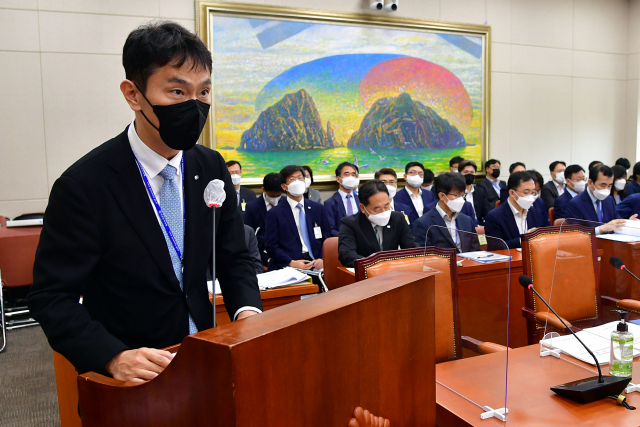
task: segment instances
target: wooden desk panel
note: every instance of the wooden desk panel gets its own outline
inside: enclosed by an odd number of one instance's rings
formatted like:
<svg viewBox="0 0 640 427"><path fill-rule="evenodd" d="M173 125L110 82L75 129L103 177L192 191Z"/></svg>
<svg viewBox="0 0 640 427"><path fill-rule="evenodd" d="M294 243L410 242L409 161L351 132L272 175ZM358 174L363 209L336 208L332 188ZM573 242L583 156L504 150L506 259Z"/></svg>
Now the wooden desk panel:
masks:
<svg viewBox="0 0 640 427"><path fill-rule="evenodd" d="M616 256L620 258L625 262L628 269L637 275L640 274L640 242L626 243L597 238L597 244L598 248L603 250L602 263L600 273L600 287L602 295L613 297L619 299L633 299L640 300L640 284L627 273L616 269L610 265L609 260L610 256Z"/></svg>
<svg viewBox="0 0 640 427"><path fill-rule="evenodd" d="M564 427L568 425L583 426L640 426L640 412L627 410L608 399L582 405L560 397L551 391L550 387L571 381L597 375L596 368L564 355L571 363L551 357L540 358L538 344L510 351L507 403L509 412L506 425L524 426ZM488 405L495 409L504 406L505 379L505 354L495 353L478 357L443 363L436 366L436 380L454 389L480 405ZM442 427L475 426L506 426L496 418L480 420L481 409L441 385L436 383L437 425ZM640 393L632 393L627 396L631 406L640 406ZM640 381L640 358L634 361L634 374L632 382ZM602 367L603 374L608 374L608 367Z"/></svg>

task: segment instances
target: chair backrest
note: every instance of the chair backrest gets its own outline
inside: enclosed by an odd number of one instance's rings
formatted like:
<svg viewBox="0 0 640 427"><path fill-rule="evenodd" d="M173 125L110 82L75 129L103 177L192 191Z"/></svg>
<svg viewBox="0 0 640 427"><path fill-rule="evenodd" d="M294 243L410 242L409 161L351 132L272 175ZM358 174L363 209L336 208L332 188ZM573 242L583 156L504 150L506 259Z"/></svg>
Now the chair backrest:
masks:
<svg viewBox="0 0 640 427"><path fill-rule="evenodd" d="M0 227L6 227L6 223L7 221L6 217L2 216L0 216Z"/></svg>
<svg viewBox="0 0 640 427"><path fill-rule="evenodd" d="M431 247L416 248L379 252L367 257L355 261L356 281L368 279L396 271L435 272L435 306L436 328L435 338L436 342L436 363L461 358L461 344L460 321L458 309L456 258L456 250Z"/></svg>
<svg viewBox="0 0 640 427"><path fill-rule="evenodd" d="M497 202L496 200L495 208L499 207L501 205L501 201L499 199Z"/></svg>
<svg viewBox="0 0 640 427"><path fill-rule="evenodd" d="M0 269L3 281L7 287L18 287L31 285L33 281L33 271L36 249L38 245L40 236L39 234L29 234L27 235L19 235L5 236L0 239Z"/></svg>
<svg viewBox="0 0 640 427"><path fill-rule="evenodd" d="M552 208L549 208L548 213L550 224L554 224L555 220L555 211L554 207L550 207Z"/></svg>
<svg viewBox="0 0 640 427"><path fill-rule="evenodd" d="M531 277L537 290L543 298L547 299L559 315L568 320L574 325L584 327L598 324L602 320L595 229L577 225L566 224L562 227L546 227L524 234L522 239L523 272ZM525 303L528 309L547 312L547 307L531 292L525 289ZM544 325L536 324L536 330L543 329Z"/></svg>
<svg viewBox="0 0 640 427"><path fill-rule="evenodd" d="M326 285L329 290L335 289L337 281L337 268L341 266L338 256L338 237L331 237L324 240L322 251L323 251L324 279Z"/></svg>

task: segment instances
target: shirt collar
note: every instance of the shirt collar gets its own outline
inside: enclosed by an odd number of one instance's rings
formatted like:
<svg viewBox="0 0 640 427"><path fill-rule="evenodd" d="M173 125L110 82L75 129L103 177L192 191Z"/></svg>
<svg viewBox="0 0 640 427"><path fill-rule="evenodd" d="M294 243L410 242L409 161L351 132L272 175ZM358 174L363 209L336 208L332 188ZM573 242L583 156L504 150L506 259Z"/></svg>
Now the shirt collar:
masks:
<svg viewBox="0 0 640 427"><path fill-rule="evenodd" d="M515 216L526 217L528 212L529 211L525 210L524 214L521 214L518 208L517 208L512 204L512 200L510 197L507 202L512 211L514 215Z"/></svg>
<svg viewBox="0 0 640 427"><path fill-rule="evenodd" d="M343 200L345 200L347 197L347 195L351 195L353 199L353 190L351 193L347 193L345 192L341 189L339 189L338 192Z"/></svg>
<svg viewBox="0 0 640 427"><path fill-rule="evenodd" d="M585 190L590 198L592 203L593 204L595 205L597 201L597 200L593 195L587 185L587 188Z"/></svg>
<svg viewBox="0 0 640 427"><path fill-rule="evenodd" d="M554 180L556 179L552 179L552 181L555 187L559 190L559 189L563 189L565 188L564 185L560 184L559 184Z"/></svg>
<svg viewBox="0 0 640 427"><path fill-rule="evenodd" d="M170 160L168 160L154 151L141 140L138 135L135 128L135 118L131 123L128 130L128 137L133 153L142 166L150 181L154 178L169 164L176 168L178 177L181 173L180 165L183 155L183 151L179 151L177 155Z"/></svg>
<svg viewBox="0 0 640 427"><path fill-rule="evenodd" d="M565 189L567 190L572 197L575 197L579 194L577 193L572 190L567 186Z"/></svg>
<svg viewBox="0 0 640 427"><path fill-rule="evenodd" d="M475 185L472 185L471 191L468 191L467 194L473 194L475 190Z"/></svg>
<svg viewBox="0 0 640 427"><path fill-rule="evenodd" d="M423 191L421 187L420 187L418 192L418 196L415 196L413 192L405 188L405 190L409 195L409 196L413 198L418 198L416 197L421 196Z"/></svg>
<svg viewBox="0 0 640 427"><path fill-rule="evenodd" d="M299 203L301 203L303 206L304 208L304 196L300 202L299 202L296 201L287 195L287 201L292 209L296 209L298 204Z"/></svg>
<svg viewBox="0 0 640 427"><path fill-rule="evenodd" d="M436 203L436 209L437 211L443 219L447 221L452 222L456 219L458 213L456 212L453 213L452 218L449 218L448 214L439 206L439 203Z"/></svg>

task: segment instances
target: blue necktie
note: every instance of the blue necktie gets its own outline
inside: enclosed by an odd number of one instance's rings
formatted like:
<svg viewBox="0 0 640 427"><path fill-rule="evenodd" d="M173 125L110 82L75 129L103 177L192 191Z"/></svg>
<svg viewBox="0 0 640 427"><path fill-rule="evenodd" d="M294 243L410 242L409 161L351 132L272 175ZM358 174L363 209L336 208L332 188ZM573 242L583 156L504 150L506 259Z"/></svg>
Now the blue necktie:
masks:
<svg viewBox="0 0 640 427"><path fill-rule="evenodd" d="M177 169L171 165L167 164L160 174L164 180L160 194L160 206L164 214L166 220L181 253L184 253L184 228L182 210L182 206L179 189L175 179ZM164 227L161 227L169 250L174 271L179 281L181 289L183 289L183 280L182 263ZM189 312L189 335L199 332Z"/></svg>
<svg viewBox="0 0 640 427"><path fill-rule="evenodd" d="M306 218L303 205L299 202L296 207L300 210L299 217L299 221L303 240L308 250L309 256L313 259L315 259L314 255L313 255L310 243L307 227Z"/></svg>
<svg viewBox="0 0 640 427"><path fill-rule="evenodd" d="M346 198L347 204L347 215L349 216L353 215L353 211L352 207L351 200L350 200L352 196L351 194L347 194Z"/></svg>
<svg viewBox="0 0 640 427"><path fill-rule="evenodd" d="M597 200L596 202L598 218L600 223L603 223L603 216L602 205L600 200Z"/></svg>

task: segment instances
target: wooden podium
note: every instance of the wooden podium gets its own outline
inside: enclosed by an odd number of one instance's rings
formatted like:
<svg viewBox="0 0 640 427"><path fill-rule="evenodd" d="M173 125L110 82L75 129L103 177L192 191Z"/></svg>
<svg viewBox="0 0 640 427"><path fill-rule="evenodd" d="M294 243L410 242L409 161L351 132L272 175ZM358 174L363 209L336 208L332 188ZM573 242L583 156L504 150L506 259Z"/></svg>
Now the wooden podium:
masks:
<svg viewBox="0 0 640 427"><path fill-rule="evenodd" d="M121 382L92 372L77 377L83 427L110 426L221 426L254 427L347 426L355 408L359 406L376 415L390 420L391 426L435 426L434 299L434 278L423 273L397 272L364 281L275 309L247 319L186 337L181 344L173 361L156 379L141 385L127 387Z"/></svg>

